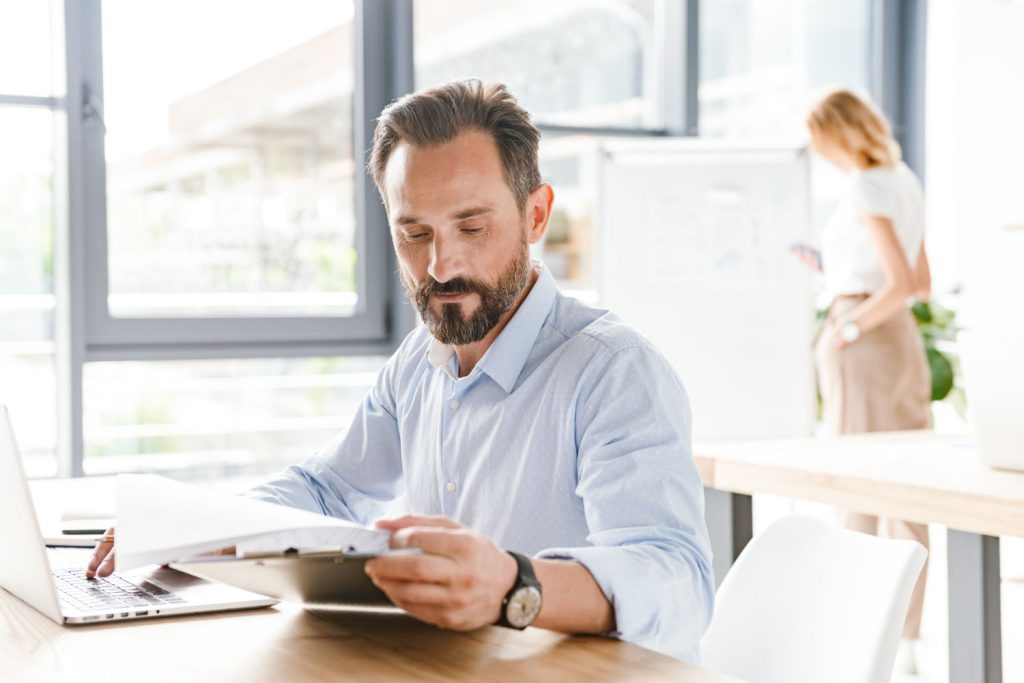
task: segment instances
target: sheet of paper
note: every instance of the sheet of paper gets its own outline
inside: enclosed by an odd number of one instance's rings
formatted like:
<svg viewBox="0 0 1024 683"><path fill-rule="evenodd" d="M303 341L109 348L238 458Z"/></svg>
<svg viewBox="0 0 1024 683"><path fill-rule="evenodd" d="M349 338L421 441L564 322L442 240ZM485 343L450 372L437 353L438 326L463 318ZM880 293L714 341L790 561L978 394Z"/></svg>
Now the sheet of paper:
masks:
<svg viewBox="0 0 1024 683"><path fill-rule="evenodd" d="M331 547L357 553L380 553L387 549L388 533L305 511L264 502L246 497L211 491L153 475L119 475L117 482L117 564L120 572L151 564L162 564L181 560L234 545L244 547L247 552L282 550L289 548Z"/></svg>
<svg viewBox="0 0 1024 683"><path fill-rule="evenodd" d="M239 555L282 551L291 548L302 550L338 549L348 553L359 552L365 545L358 547L352 544L352 530L348 527L316 527L310 528L285 530L262 535L253 539L237 543L236 550ZM387 538L385 534L383 545L375 552L383 552L387 550Z"/></svg>

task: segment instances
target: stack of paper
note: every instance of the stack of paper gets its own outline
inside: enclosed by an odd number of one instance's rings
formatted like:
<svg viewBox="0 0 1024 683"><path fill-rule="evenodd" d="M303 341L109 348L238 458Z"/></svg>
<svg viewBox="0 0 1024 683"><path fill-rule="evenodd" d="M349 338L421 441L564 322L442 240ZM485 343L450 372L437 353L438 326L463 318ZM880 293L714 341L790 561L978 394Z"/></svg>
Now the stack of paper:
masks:
<svg viewBox="0 0 1024 683"><path fill-rule="evenodd" d="M153 475L119 475L117 482L117 563L119 572L151 564L165 564L234 546L239 553L283 551L287 549L339 549L347 553L378 554L387 551L389 533L345 521L240 496L210 491Z"/></svg>

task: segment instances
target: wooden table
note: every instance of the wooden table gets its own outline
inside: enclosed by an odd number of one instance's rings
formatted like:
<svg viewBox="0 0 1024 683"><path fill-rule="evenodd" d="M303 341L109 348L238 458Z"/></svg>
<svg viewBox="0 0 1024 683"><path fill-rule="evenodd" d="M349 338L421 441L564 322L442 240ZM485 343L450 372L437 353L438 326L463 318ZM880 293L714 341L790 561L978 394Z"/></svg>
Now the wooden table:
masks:
<svg viewBox="0 0 1024 683"><path fill-rule="evenodd" d="M399 613L334 610L306 610L290 604L255 610L76 626L59 626L8 593L0 589L0 681L61 681L113 683L119 681L243 681L247 683L318 680L343 681L561 681L673 681L679 683L727 683L735 680L628 643L601 637L567 636L533 628L520 632L494 626L464 633L440 630ZM33 489L49 493L96 488L97 482L50 482L35 483ZM42 505L44 519L53 509Z"/></svg>
<svg viewBox="0 0 1024 683"><path fill-rule="evenodd" d="M17 681L187 681L221 681L270 682L319 680L342 681L543 681L675 681L679 683L726 683L733 680L628 643L596 637L569 637L533 628L520 632L493 627L467 633L445 632L399 614L335 611L308 611L289 605L250 611L71 627L57 625L6 592L0 591L0 668L4 680Z"/></svg>
<svg viewBox="0 0 1024 683"><path fill-rule="evenodd" d="M979 463L971 437L936 435L930 432L898 432L815 438L697 444L694 455L706 488L708 521L716 557L716 574L718 581L752 535L751 494L761 493L831 504L848 511L898 518L915 522L945 524L948 529L950 636L950 681L962 682L1001 682L999 535L1024 537L1024 473L995 470Z"/></svg>

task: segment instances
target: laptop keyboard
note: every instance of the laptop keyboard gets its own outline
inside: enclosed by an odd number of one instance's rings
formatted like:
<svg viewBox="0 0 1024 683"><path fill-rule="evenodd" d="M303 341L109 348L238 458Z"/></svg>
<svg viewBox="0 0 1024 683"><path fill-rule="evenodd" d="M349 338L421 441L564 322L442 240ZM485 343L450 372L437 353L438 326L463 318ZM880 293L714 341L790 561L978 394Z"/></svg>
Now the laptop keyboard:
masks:
<svg viewBox="0 0 1024 683"><path fill-rule="evenodd" d="M63 568L55 570L53 574L61 601L64 605L83 611L122 610L154 607L185 603L184 599L141 577L124 578L116 575L105 578L85 579L84 570L79 568Z"/></svg>

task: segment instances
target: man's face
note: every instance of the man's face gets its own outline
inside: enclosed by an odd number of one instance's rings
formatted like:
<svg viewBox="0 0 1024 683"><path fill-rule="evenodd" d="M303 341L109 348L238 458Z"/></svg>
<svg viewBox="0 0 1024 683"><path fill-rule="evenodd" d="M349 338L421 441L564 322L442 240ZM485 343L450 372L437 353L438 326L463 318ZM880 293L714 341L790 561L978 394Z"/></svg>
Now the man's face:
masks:
<svg viewBox="0 0 1024 683"><path fill-rule="evenodd" d="M537 198L532 194L525 212L520 212L505 179L497 145L489 134L468 130L447 144L418 148L402 142L392 151L383 177L389 218L403 284L431 333L444 344L463 345L479 341L493 328L503 314L511 308L530 277L528 243L539 240L546 225L547 206L540 227L535 226Z"/></svg>

